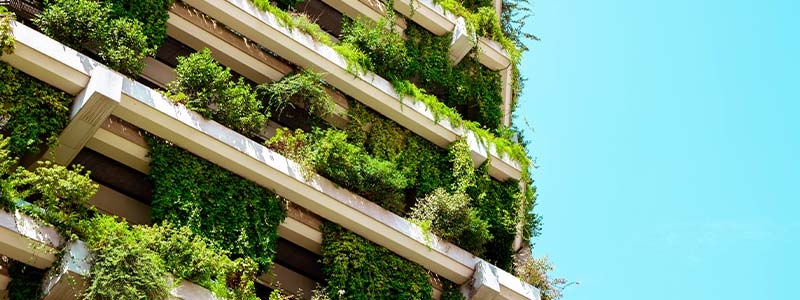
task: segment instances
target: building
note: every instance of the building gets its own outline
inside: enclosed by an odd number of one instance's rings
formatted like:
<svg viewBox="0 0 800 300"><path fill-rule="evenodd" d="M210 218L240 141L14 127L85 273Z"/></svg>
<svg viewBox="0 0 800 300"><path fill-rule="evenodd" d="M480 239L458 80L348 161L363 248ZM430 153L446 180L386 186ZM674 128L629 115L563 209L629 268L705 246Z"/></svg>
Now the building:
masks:
<svg viewBox="0 0 800 300"><path fill-rule="evenodd" d="M229 0L190 0L169 5L165 26L167 36L136 76L126 77L97 61L127 60L125 52L111 59L102 41L89 39L77 44L81 53L65 45L75 42L49 38L34 27L55 26L26 21L45 8L37 1L4 1L21 19L9 22L15 50L0 59L14 68L74 97L66 124L49 156L45 151L23 157L20 164L27 166L38 157L50 157L59 165L84 165L100 188L90 201L101 212L122 217L132 224L152 224L160 182L153 182L150 134L268 190L287 202L286 217L281 224L274 224L280 239L271 243L276 247L271 271L256 277L259 297L278 286L289 293L312 290L329 279L323 270L323 223L332 222L427 270L434 298L441 297L444 280L457 284L463 296L473 299L538 299L539 291L500 268L450 242L425 233L420 226L363 195L383 195L365 186L361 192L349 191L348 184L307 171L302 164L263 145L280 127L301 128L313 127L307 120L316 118L309 103L290 103L284 112L273 116L257 134L241 134L186 107L158 90L175 90L171 83L180 75L178 58L207 48L215 60L232 71L232 82L254 85L277 82L306 68L318 74L325 92L332 100L331 112L317 120L335 132L351 124L353 105L435 147L445 155L453 143L464 143L472 165L493 182L491 186L512 181L520 195L531 194L526 180L527 158L521 158L510 140L468 125L437 108L436 100L414 88L399 92L397 82L388 80L372 71L354 68L352 59L338 51L337 37L344 37L342 20L350 17L366 24L384 24L384 30L408 37L403 30L428 30L425 35L450 37L447 57L453 65L479 62L482 72L490 71L501 86L488 97L501 100L489 109L470 104L453 105L468 121L480 119L485 110L501 112L485 119L509 127L513 102L513 56L499 42L475 35L465 19L430 0L395 0L390 8L382 1L331 0L285 1L277 6L265 1ZM85 244L71 241L51 225L18 212L3 212L0 255L40 269L62 266L44 280L45 299L72 299L82 290L92 267ZM517 222L513 236L498 245L480 245L489 253L499 248L510 253L528 252L523 234L525 223ZM173 296L185 299L212 299L211 291L185 281L172 290ZM308 24L287 22L281 7L290 5L317 23L321 31ZM410 214L410 206L425 195L408 192L417 188L406 187L401 191L401 214ZM115 43L124 44L129 35L102 26L111 30ZM1 287L16 279L6 274L0 276ZM52 32L54 36L74 35L72 31ZM509 219L520 221L524 217L510 213ZM59 26L90 26L82 23L67 23ZM496 14L501 12L500 1L494 1ZM515 202L515 211L530 207ZM61 259L55 254L62 248L67 252ZM459 176L440 175L456 182ZM387 16L395 18L395 22L381 22ZM495 129L498 125L477 124ZM245 216L253 211L234 212ZM310 292L296 296L310 298ZM204 107L216 110L219 104ZM14 115L2 116L13 121Z"/></svg>

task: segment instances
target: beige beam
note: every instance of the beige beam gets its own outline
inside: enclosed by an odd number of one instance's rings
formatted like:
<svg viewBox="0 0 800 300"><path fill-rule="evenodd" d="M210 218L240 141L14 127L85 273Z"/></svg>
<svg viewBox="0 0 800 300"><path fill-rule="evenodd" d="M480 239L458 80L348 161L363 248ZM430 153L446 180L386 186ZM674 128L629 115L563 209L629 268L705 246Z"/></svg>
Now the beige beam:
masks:
<svg viewBox="0 0 800 300"><path fill-rule="evenodd" d="M41 269L49 267L55 261L58 250L64 241L54 228L45 225L39 221L18 212L12 213L0 209L0 254L4 255L15 260Z"/></svg>
<svg viewBox="0 0 800 300"><path fill-rule="evenodd" d="M76 98L72 104L69 123L59 137L59 143L55 150L54 161L62 165L68 165L86 144L100 126L111 114L115 106L119 104L121 95L122 75L103 67L95 67L87 86Z"/></svg>

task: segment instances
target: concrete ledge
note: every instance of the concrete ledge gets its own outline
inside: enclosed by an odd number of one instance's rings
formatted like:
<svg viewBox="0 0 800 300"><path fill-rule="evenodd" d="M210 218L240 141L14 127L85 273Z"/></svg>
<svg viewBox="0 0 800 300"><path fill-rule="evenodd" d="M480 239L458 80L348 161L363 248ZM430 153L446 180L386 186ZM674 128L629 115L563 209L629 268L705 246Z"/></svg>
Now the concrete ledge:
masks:
<svg viewBox="0 0 800 300"><path fill-rule="evenodd" d="M452 34L452 39L449 52L449 57L453 66L459 63L473 47L474 34L472 34L467 30L464 18L460 17L456 20L456 24Z"/></svg>
<svg viewBox="0 0 800 300"><path fill-rule="evenodd" d="M91 256L85 244L81 241L74 241L67 245L64 251L64 255L58 268L51 269L44 281L43 288L44 300L68 300L79 299L82 292L88 287L88 283L86 279L89 275L89 271L91 267Z"/></svg>
<svg viewBox="0 0 800 300"><path fill-rule="evenodd" d="M61 236L51 227L45 225L37 220L18 212L12 213L0 209L0 254L23 263L42 269L50 266L56 259L57 250L64 242Z"/></svg>
<svg viewBox="0 0 800 300"><path fill-rule="evenodd" d="M509 67L511 63L510 57L498 42L482 37L478 37L478 61L485 66L493 70L497 71L505 69Z"/></svg>
<svg viewBox="0 0 800 300"><path fill-rule="evenodd" d="M354 19L358 19L358 18L370 20L377 23L379 20L388 18L387 13L387 8L381 0L321 0L325 3L347 16ZM394 23L394 30L399 33L403 32L407 26L405 20L399 17L396 17Z"/></svg>
<svg viewBox="0 0 800 300"><path fill-rule="evenodd" d="M435 3L431 0L394 0L394 8L399 12L436 35L443 35L453 31L457 17L448 11L444 10L441 6Z"/></svg>

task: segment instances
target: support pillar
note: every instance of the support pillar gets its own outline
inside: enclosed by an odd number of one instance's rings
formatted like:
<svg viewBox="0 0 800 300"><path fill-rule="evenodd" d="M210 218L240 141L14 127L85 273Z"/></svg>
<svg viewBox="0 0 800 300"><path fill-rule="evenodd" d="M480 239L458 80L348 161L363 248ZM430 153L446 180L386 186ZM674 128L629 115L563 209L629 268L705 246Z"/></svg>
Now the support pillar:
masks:
<svg viewBox="0 0 800 300"><path fill-rule="evenodd" d="M59 145L55 148L54 160L57 164L66 165L70 163L95 133L103 122L110 116L115 107L119 105L121 98L123 76L104 67L100 66L94 69L87 85L78 95L72 105L69 123L59 138Z"/></svg>

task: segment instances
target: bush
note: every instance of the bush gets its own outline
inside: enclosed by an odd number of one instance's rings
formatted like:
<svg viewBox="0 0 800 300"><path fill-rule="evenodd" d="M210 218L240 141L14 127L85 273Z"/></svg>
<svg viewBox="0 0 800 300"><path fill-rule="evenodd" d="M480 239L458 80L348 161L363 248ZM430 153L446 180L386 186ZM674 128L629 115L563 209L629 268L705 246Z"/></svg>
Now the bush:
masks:
<svg viewBox="0 0 800 300"><path fill-rule="evenodd" d="M325 89L318 75L309 69L305 69L298 73L284 77L279 81L272 83L259 85L255 90L259 97L264 101L264 105L270 112L274 112L280 114L286 106L292 106L296 103L303 105L311 115L325 116L333 112L334 104L332 99Z"/></svg>
<svg viewBox="0 0 800 300"><path fill-rule="evenodd" d="M514 264L515 273L522 281L526 282L539 289L541 300L553 300L563 298L562 291L568 284L566 280L562 278L552 278L549 274L554 268L547 257L538 258L533 258L531 254L526 256Z"/></svg>
<svg viewBox="0 0 800 300"><path fill-rule="evenodd" d="M296 131L292 134L282 131L265 143L269 147L291 158L296 158L301 165L308 166L321 175L397 214L403 214L405 207L404 189L408 186L408 181L393 163L374 158L359 147L347 142L347 134L343 131L334 129L322 130L316 128L308 137L301 131Z"/></svg>
<svg viewBox="0 0 800 300"><path fill-rule="evenodd" d="M173 100L185 104L188 109L198 112L204 117L212 119L236 131L245 135L253 136L259 133L267 119L268 115L264 114L261 102L257 100L255 92L241 78L237 81L233 81L229 68L219 65L211 56L210 50L205 49L185 57L178 57L179 64L176 68L177 78L167 86L172 96Z"/></svg>
<svg viewBox="0 0 800 300"><path fill-rule="evenodd" d="M96 51L102 62L114 69L127 75L137 77L144 65L143 59L154 54L156 49L165 36L168 4L163 0L156 2L148 1L135 1L138 2L150 2L150 6L139 6L127 4L123 1L103 2L88 0L52 0L33 22L40 27L43 33L74 49L81 51ZM125 8L135 9L125 13ZM151 18L163 20L159 22Z"/></svg>
<svg viewBox="0 0 800 300"><path fill-rule="evenodd" d="M480 218L477 212L470 205L471 198L462 192L456 192L450 193L440 188L420 200L410 213L410 217L413 222L424 225L423 228L428 227L441 238L451 242L472 253L477 256L481 256L485 250L483 245L493 238L488 230L488 223Z"/></svg>

